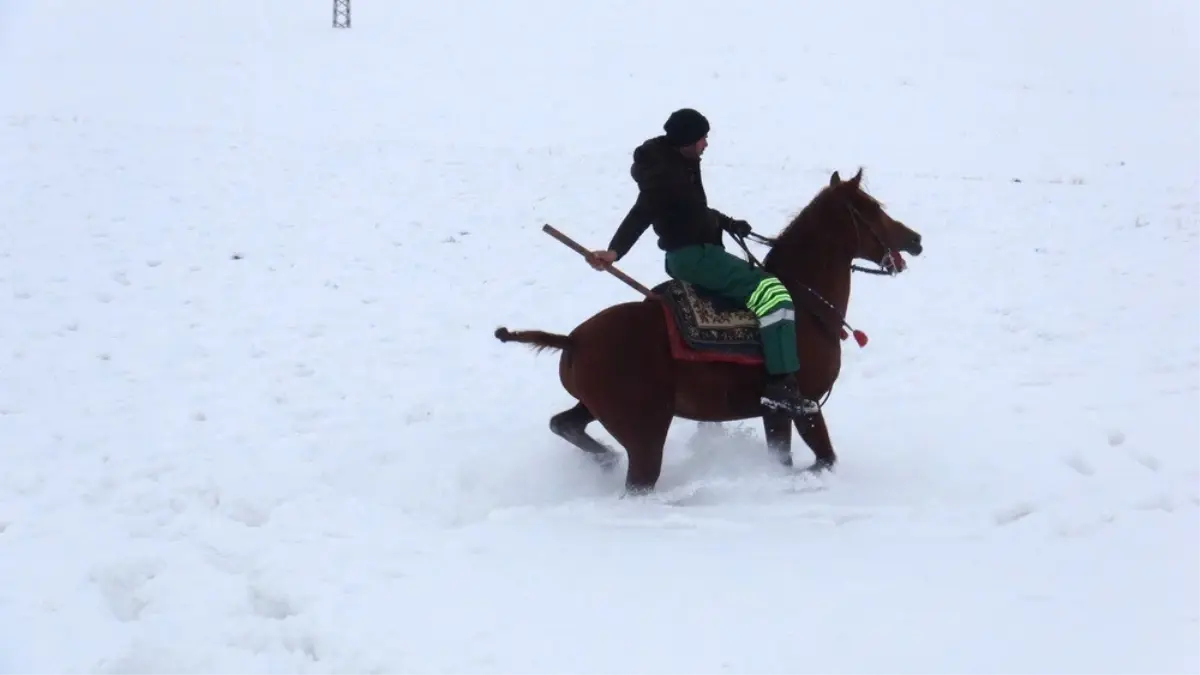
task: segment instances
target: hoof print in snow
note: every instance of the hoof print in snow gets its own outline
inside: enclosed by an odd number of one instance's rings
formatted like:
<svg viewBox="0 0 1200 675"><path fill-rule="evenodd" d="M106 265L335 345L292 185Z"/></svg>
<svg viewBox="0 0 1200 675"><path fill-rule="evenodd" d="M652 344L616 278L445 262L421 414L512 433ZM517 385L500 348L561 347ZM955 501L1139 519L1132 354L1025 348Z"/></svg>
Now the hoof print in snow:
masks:
<svg viewBox="0 0 1200 675"><path fill-rule="evenodd" d="M1095 473L1095 469L1082 457L1076 454L1072 454L1063 458L1064 463L1069 467L1084 476L1093 476Z"/></svg>
<svg viewBox="0 0 1200 675"><path fill-rule="evenodd" d="M233 520L242 524L248 527L261 527L269 521L271 513L267 510L247 503L237 503L229 507L228 517Z"/></svg>
<svg viewBox="0 0 1200 675"><path fill-rule="evenodd" d="M316 640L310 635L306 634L295 636L287 636L283 638L283 645L289 652L302 654L314 662L320 661L316 649Z"/></svg>
<svg viewBox="0 0 1200 675"><path fill-rule="evenodd" d="M1116 515L1113 513L1104 513L1095 521L1091 523L1061 524L1056 529L1058 536L1065 538L1074 538L1092 535L1098 531L1103 526L1110 524L1116 520Z"/></svg>
<svg viewBox="0 0 1200 675"><path fill-rule="evenodd" d="M995 513L994 518L996 524L1002 526L1014 523L1034 513L1035 508L1032 504L1026 503L1021 503Z"/></svg>
<svg viewBox="0 0 1200 675"><path fill-rule="evenodd" d="M130 622L138 620L149 601L145 596L145 585L156 577L156 573L148 564L131 564L115 565L106 569L94 571L91 575L91 580L96 584L106 604L114 617L123 622Z"/></svg>
<svg viewBox="0 0 1200 675"><path fill-rule="evenodd" d="M1157 457L1143 453L1135 453L1131 455L1135 461L1147 469L1156 472L1160 470L1162 465L1160 461Z"/></svg>
<svg viewBox="0 0 1200 675"><path fill-rule="evenodd" d="M1157 495L1159 496L1145 499L1133 505L1135 509L1143 511L1155 511L1160 510L1164 512L1171 513L1175 511L1175 505L1172 499L1166 495Z"/></svg>
<svg viewBox="0 0 1200 675"><path fill-rule="evenodd" d="M1110 430L1107 435L1108 446L1115 447L1122 445L1126 439L1125 434L1119 430Z"/></svg>
<svg viewBox="0 0 1200 675"><path fill-rule="evenodd" d="M231 256L231 260L238 261L236 260L241 260L243 259L243 255L239 253L233 253Z"/></svg>
<svg viewBox="0 0 1200 675"><path fill-rule="evenodd" d="M144 262L147 266L152 268L160 266L163 261L155 259L151 259Z"/></svg>
<svg viewBox="0 0 1200 675"><path fill-rule="evenodd" d="M252 585L249 589L249 600L251 608L255 615L266 619L282 620L297 615L298 611L287 598L280 594L263 590Z"/></svg>
<svg viewBox="0 0 1200 675"><path fill-rule="evenodd" d="M137 641L125 648L123 652L112 657L102 659L96 664L94 672L106 675L126 675L130 673L151 673L162 672L161 664L165 661L169 662L173 657L168 648Z"/></svg>

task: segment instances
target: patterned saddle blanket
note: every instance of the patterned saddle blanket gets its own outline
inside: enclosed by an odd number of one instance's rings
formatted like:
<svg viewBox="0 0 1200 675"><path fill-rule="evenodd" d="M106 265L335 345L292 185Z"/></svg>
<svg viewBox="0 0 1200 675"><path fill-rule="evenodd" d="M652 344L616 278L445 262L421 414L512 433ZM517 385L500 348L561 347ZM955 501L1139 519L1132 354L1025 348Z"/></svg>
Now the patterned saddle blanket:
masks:
<svg viewBox="0 0 1200 675"><path fill-rule="evenodd" d="M671 279L654 287L652 291L659 296L666 312L672 335L672 350L676 357L692 360L711 360L753 364L762 364L762 350L757 319L751 311L736 302L681 281Z"/></svg>

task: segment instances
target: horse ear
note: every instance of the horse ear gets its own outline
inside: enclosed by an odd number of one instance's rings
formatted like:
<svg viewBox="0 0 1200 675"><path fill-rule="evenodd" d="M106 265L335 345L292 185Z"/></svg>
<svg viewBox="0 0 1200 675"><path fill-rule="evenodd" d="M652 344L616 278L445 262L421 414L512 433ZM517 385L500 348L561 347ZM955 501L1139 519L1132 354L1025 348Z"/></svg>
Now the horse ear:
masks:
<svg viewBox="0 0 1200 675"><path fill-rule="evenodd" d="M829 185L834 186L838 185L841 181L839 173L835 170L832 174L830 180Z"/></svg>
<svg viewBox="0 0 1200 675"><path fill-rule="evenodd" d="M857 172L852 178L849 182L853 183L857 187L861 182L863 171L862 167L860 167Z"/></svg>

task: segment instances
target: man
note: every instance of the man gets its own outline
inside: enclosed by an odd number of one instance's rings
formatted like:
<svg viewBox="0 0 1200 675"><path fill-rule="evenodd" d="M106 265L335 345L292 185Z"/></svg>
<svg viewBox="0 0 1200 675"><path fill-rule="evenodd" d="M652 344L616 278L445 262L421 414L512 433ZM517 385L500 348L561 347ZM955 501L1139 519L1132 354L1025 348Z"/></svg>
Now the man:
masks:
<svg viewBox="0 0 1200 675"><path fill-rule="evenodd" d="M663 126L665 134L647 140L634 150L631 176L640 188L637 200L619 226L606 250L593 251L587 260L599 271L624 257L651 223L658 238L658 245L664 252L667 275L739 301L756 315L759 323L768 378L761 402L766 406L785 410L794 416L818 411L817 405L797 394L795 373L798 369L793 303L785 287L773 276L724 250L723 230L742 238L752 231L745 220L736 220L708 206L701 178L700 159L708 144L709 121L697 111L686 107L671 114Z"/></svg>

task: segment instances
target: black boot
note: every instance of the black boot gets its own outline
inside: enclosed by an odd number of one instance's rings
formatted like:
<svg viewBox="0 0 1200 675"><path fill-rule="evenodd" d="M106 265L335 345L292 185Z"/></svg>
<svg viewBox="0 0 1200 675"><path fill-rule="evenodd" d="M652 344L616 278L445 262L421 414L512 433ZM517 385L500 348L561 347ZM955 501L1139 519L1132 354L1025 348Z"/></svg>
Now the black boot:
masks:
<svg viewBox="0 0 1200 675"><path fill-rule="evenodd" d="M798 394L796 381L794 373L779 375L769 375L761 400L762 405L772 409L787 411L795 419L818 412L820 409L818 404Z"/></svg>

